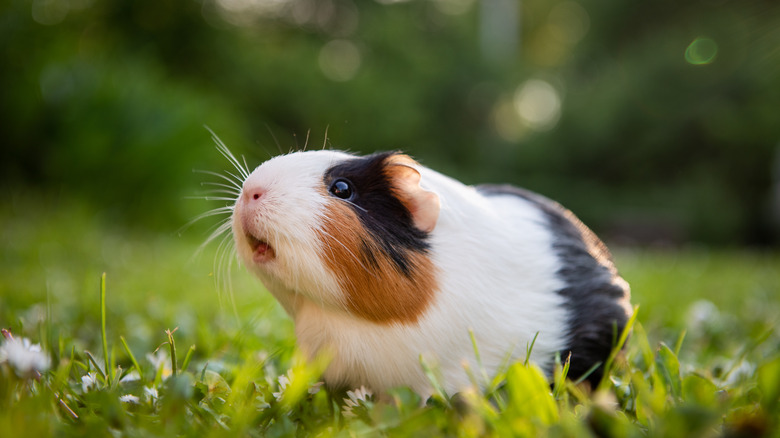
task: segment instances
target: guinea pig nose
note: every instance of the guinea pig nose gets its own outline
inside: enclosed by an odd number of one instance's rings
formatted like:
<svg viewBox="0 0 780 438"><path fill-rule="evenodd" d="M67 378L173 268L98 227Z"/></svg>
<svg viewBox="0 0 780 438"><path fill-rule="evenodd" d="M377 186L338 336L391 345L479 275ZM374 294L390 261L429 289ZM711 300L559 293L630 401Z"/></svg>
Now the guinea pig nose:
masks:
<svg viewBox="0 0 780 438"><path fill-rule="evenodd" d="M245 192L245 196L248 201L252 201L252 200L256 201L260 199L264 196L265 192L264 190L257 188L252 188L254 189L246 190Z"/></svg>

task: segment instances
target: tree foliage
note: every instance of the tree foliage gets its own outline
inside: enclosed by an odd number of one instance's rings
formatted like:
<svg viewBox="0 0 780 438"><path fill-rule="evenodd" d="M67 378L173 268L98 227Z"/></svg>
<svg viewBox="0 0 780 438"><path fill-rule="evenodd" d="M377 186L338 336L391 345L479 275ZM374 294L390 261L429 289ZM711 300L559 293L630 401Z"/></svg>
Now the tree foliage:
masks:
<svg viewBox="0 0 780 438"><path fill-rule="evenodd" d="M183 198L196 194L199 181L191 169L222 170L204 125L210 126L235 152L245 154L251 165L292 148L324 146L365 152L403 148L426 164L469 182L510 182L537 190L564 203L600 232L644 242L692 240L715 243L768 243L774 241L771 210L777 176L780 94L780 6L771 1L703 0L681 3L668 0L643 4L597 0L525 0L498 26L484 21L492 2L473 0L359 2L352 0L226 0L109 2L97 0L13 0L0 7L0 86L5 152L0 169L2 185L13 188L25 187L85 199L116 220L166 228L182 224L201 208ZM500 34L509 47L489 51L489 32Z"/></svg>

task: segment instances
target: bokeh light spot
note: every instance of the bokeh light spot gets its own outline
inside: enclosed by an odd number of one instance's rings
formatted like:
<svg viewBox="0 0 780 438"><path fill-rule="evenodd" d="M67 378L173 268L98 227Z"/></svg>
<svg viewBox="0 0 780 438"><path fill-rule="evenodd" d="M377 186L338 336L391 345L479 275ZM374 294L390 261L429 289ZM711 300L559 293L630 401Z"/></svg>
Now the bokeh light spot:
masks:
<svg viewBox="0 0 780 438"><path fill-rule="evenodd" d="M324 75L331 80L339 82L345 82L354 78L360 68L361 62L361 57L360 52L354 43L347 40L332 40L323 46L319 54L319 65Z"/></svg>
<svg viewBox="0 0 780 438"><path fill-rule="evenodd" d="M524 139L529 134L529 128L519 117L513 103L511 96L502 96L496 103L492 111L491 118L492 126L495 133L504 140L510 142L516 142Z"/></svg>
<svg viewBox="0 0 780 438"><path fill-rule="evenodd" d="M437 8L443 13L449 15L460 15L464 14L469 11L473 4L475 0L435 0L434 2Z"/></svg>
<svg viewBox="0 0 780 438"><path fill-rule="evenodd" d="M552 27L551 31L560 39L571 44L575 44L584 38L590 27L590 18L588 13L580 4L573 1L564 1L555 6L550 13L549 20Z"/></svg>
<svg viewBox="0 0 780 438"><path fill-rule="evenodd" d="M516 112L520 117L530 128L541 131L550 129L555 126L560 116L561 108L561 98L559 93L552 85L545 81L537 79L530 79L519 86L516 91L514 97L514 104Z"/></svg>
<svg viewBox="0 0 780 438"><path fill-rule="evenodd" d="M700 37L690 43L685 52L685 58L687 62L693 65L704 65L712 63L717 56L718 46L716 42L710 38Z"/></svg>
<svg viewBox="0 0 780 438"><path fill-rule="evenodd" d="M69 6L68 2L57 0L34 0L32 3L32 16L35 21L43 25L55 25L61 23L66 17L69 11Z"/></svg>

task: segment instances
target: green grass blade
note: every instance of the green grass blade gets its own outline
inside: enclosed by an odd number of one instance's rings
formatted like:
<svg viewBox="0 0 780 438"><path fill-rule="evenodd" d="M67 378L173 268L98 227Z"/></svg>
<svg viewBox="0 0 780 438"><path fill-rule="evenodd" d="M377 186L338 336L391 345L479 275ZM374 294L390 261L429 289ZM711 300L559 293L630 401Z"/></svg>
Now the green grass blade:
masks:
<svg viewBox="0 0 780 438"><path fill-rule="evenodd" d="M526 353L526 357L524 363L525 366L528 366L530 359L531 354L536 341L539 334L539 332L536 332L532 340L528 346L527 344Z"/></svg>
<svg viewBox="0 0 780 438"><path fill-rule="evenodd" d="M181 369L182 372L186 371L186 370L195 350L196 350L196 346L193 344L189 349L184 358Z"/></svg>
<svg viewBox="0 0 780 438"><path fill-rule="evenodd" d="M609 376L615 359L622 349L632 329L638 315L639 305L636 305L633 310L633 313L627 322L622 332L605 363L604 368L604 372L601 381L598 386L598 388L603 389L609 380Z"/></svg>
<svg viewBox="0 0 780 438"><path fill-rule="evenodd" d="M177 373L177 361L175 343L173 338L173 334L178 328L177 326L173 331L169 330L165 330L168 338L168 342L170 347L171 359L171 364L172 368L171 372L173 377L176 377Z"/></svg>
<svg viewBox="0 0 780 438"><path fill-rule="evenodd" d="M85 353L88 358L88 361L92 363L98 373L101 377L104 382L107 382L108 380L106 375L100 367L90 352L85 350Z"/></svg>
<svg viewBox="0 0 780 438"><path fill-rule="evenodd" d="M441 384L435 371L427 362L421 354L419 360L425 374L434 390L434 394L433 395L446 405L449 406L449 396L446 392Z"/></svg>
<svg viewBox="0 0 780 438"><path fill-rule="evenodd" d="M678 358L668 346L662 342L659 347L657 352L656 361L657 369L663 379L668 385L670 394L676 399L679 399L681 394L681 381L680 364Z"/></svg>
<svg viewBox="0 0 780 438"><path fill-rule="evenodd" d="M581 376L575 381L573 383L575 386L581 383L587 379L591 374L603 364L600 360L592 366Z"/></svg>
<svg viewBox="0 0 780 438"><path fill-rule="evenodd" d="M106 273L104 272L101 277L100 288L101 325L101 337L104 356L105 371L103 376L109 376L113 378L112 371L110 367L108 345L107 346L106 323Z"/></svg>
<svg viewBox="0 0 780 438"><path fill-rule="evenodd" d="M674 351L675 356L679 356L679 353L681 349L683 342L687 332L687 330L683 329L680 334L675 344Z"/></svg>
<svg viewBox="0 0 780 438"><path fill-rule="evenodd" d="M556 400L559 399L566 385L566 380L569 371L571 358L571 353L570 351L564 363L561 363L560 353L557 351L555 358L555 366L554 381L553 396Z"/></svg>
<svg viewBox="0 0 780 438"><path fill-rule="evenodd" d="M143 375L142 370L125 339L123 336L120 336L120 340L132 363L139 375L141 380L143 381Z"/></svg>
<svg viewBox="0 0 780 438"><path fill-rule="evenodd" d="M486 385L490 382L486 371L483 365L482 359L480 355L478 345L474 334L473 329L469 329L469 334L478 367L484 383Z"/></svg>

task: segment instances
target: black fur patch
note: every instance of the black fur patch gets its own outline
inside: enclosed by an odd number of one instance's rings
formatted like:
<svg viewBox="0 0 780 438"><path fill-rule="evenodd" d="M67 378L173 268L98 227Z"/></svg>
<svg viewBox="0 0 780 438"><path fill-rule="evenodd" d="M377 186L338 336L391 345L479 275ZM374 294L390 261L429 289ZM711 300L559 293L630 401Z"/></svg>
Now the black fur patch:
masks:
<svg viewBox="0 0 780 438"><path fill-rule="evenodd" d="M324 183L327 190L334 180L341 178L347 179L352 183L355 193L350 205L369 234L374 237L381 248L393 261L401 272L408 277L412 274L407 251L427 252L429 245L426 239L429 234L414 227L412 216L402 202L393 195L391 183L384 172L386 159L396 152L383 152L347 160L330 168L325 174ZM367 242L363 242L361 250L364 261L369 265L376 266L376 261Z"/></svg>
<svg viewBox="0 0 780 438"><path fill-rule="evenodd" d="M613 344L624 328L629 316L619 302L627 296L630 291L614 281L618 278L611 256L605 245L583 224L567 210L557 203L535 193L511 186L485 185L476 187L483 195L513 195L523 198L540 208L545 214L550 229L554 236L553 248L562 265L557 274L567 286L556 292L565 298L565 304L569 317L567 323L568 327L569 347L560 353L564 361L571 352L569 376L574 379L580 377L598 362L604 363L610 354ZM604 368L599 366L587 379L594 388L601 380Z"/></svg>

